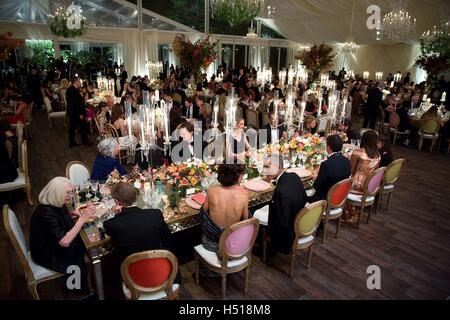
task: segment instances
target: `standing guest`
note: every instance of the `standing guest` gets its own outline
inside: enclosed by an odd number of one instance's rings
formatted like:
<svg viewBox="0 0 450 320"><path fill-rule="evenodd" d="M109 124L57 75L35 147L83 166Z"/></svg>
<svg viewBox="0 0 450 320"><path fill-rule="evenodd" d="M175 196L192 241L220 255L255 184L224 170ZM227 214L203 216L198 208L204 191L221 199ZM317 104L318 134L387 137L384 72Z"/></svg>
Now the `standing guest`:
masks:
<svg viewBox="0 0 450 320"><path fill-rule="evenodd" d="M67 107L67 115L69 119L69 146L72 147L80 145L75 141L75 132L78 126L81 137L82 143L86 145L91 145L88 140L86 123L85 119L86 115L86 111L83 98L80 91L81 85L81 81L79 78L75 78L66 93Z"/></svg>
<svg viewBox="0 0 450 320"><path fill-rule="evenodd" d="M310 203L321 200L327 200L327 195L330 188L338 182L348 178L351 174L350 161L340 153L342 152L343 142L340 136L336 134L331 134L326 139L326 150L328 155L328 159L321 163L318 175L315 179L313 187L315 190L315 194L307 199Z"/></svg>
<svg viewBox="0 0 450 320"><path fill-rule="evenodd" d="M124 85L127 80L128 76L127 72L122 64L120 67L120 76L119 74L120 82L120 94L121 96L124 89Z"/></svg>
<svg viewBox="0 0 450 320"><path fill-rule="evenodd" d="M108 176L112 171L117 170L121 175L125 175L127 172L119 162L116 158L120 151L120 146L116 138L107 138L99 142L98 147L99 153L95 159L92 170L91 177L92 180L105 181L107 180Z"/></svg>
<svg viewBox="0 0 450 320"><path fill-rule="evenodd" d="M267 172L270 179L275 180L276 186L269 208L268 223L268 234L271 239L270 243L273 248L268 248L268 252L275 250L283 254L289 254L291 250L292 244L295 237L294 225L295 217L306 204L307 200L307 195L300 177L295 173L288 173L283 168L283 160L282 156L273 156L271 164L271 172Z"/></svg>
<svg viewBox="0 0 450 320"><path fill-rule="evenodd" d="M369 83L369 87L367 90L367 98L364 110L364 117L363 128L367 128L374 129L378 118L379 112L379 107L381 106L383 95L380 89L377 84L374 84L372 80Z"/></svg>
<svg viewBox="0 0 450 320"><path fill-rule="evenodd" d="M394 159L394 157L391 146L390 140L388 137L384 136L379 136L378 138L377 147L381 158L380 161L380 167L385 167L389 165Z"/></svg>
<svg viewBox="0 0 450 320"><path fill-rule="evenodd" d="M231 160L223 164L220 164L218 170L218 180L220 184L212 187L208 190L205 201L200 210L201 225L203 230L202 239L203 246L210 251L217 252L219 248L219 244L220 238L224 230L231 225L242 220L248 219L248 194L244 188L240 186L245 169L244 165L235 163L235 161Z"/></svg>
<svg viewBox="0 0 450 320"><path fill-rule="evenodd" d="M85 252L85 248L82 240L79 234L82 229L84 224L91 218L93 211L90 207L82 210L78 206L73 212L69 212L67 205L72 203L73 195L73 186L67 178L63 177L55 177L46 185L39 195L39 204L32 214L30 225L30 249L32 259L38 264L46 268L62 273L66 273L69 266L74 265L79 266L82 271L86 269L83 258Z"/></svg>
<svg viewBox="0 0 450 320"><path fill-rule="evenodd" d="M37 69L33 66L30 71L30 74L27 79L27 84L28 92L33 102L35 107L39 107L42 106L43 101L42 100L42 96L40 88L41 88L41 81L38 74L37 73Z"/></svg>

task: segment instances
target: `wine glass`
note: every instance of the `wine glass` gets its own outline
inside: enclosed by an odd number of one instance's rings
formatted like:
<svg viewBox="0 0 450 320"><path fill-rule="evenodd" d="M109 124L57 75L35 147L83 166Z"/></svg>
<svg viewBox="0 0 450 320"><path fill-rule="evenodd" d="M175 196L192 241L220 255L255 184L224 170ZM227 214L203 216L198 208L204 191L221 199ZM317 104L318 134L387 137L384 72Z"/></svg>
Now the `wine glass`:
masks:
<svg viewBox="0 0 450 320"><path fill-rule="evenodd" d="M97 201L101 200L97 197L97 192L99 185L99 181L97 180L92 180L91 183L91 187L94 193L94 196L93 201Z"/></svg>
<svg viewBox="0 0 450 320"><path fill-rule="evenodd" d="M92 194L90 192L91 185L91 181L89 178L87 181L86 179L84 186L87 191L86 195L84 196L87 198L88 202L92 196Z"/></svg>

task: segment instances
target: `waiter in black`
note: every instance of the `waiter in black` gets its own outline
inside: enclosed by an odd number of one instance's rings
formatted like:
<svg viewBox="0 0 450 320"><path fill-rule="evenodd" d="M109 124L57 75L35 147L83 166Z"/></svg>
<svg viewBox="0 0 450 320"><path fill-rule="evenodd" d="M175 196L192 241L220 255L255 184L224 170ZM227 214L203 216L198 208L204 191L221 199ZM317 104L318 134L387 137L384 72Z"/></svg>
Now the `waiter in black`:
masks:
<svg viewBox="0 0 450 320"><path fill-rule="evenodd" d="M67 115L69 119L69 146L72 147L80 145L75 141L75 131L78 126L81 137L82 143L86 145L90 144L87 137L86 116L86 112L83 98L80 91L81 85L81 80L78 78L73 78L72 85L68 88L66 93L67 105Z"/></svg>

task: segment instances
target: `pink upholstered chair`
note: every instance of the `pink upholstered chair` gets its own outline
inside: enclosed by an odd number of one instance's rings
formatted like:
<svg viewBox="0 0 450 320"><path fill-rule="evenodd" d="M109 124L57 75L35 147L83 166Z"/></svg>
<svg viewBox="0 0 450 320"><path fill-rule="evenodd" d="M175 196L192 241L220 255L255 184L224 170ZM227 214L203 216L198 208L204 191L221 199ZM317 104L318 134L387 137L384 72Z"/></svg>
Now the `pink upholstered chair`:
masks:
<svg viewBox="0 0 450 320"><path fill-rule="evenodd" d="M370 174L365 181L362 195L360 194L349 193L347 200L352 205L360 208L358 215L357 228L359 228L359 225L364 208L369 207L369 210L367 218L366 223L369 223L370 216L372 212L373 207L375 204L376 196L379 192L383 179L386 167L381 167Z"/></svg>
<svg viewBox="0 0 450 320"><path fill-rule="evenodd" d="M222 234L219 244L219 254L208 250L202 245L199 245L194 248L194 252L196 263L195 268L196 284L199 285L199 274L200 262L212 271L220 274L222 279L222 298L224 299L226 295L226 280L227 274L235 273L245 269L245 274L244 293L247 293L250 268L251 264L252 249L258 233L259 225L259 221L255 217L247 220L239 222L228 227Z"/></svg>

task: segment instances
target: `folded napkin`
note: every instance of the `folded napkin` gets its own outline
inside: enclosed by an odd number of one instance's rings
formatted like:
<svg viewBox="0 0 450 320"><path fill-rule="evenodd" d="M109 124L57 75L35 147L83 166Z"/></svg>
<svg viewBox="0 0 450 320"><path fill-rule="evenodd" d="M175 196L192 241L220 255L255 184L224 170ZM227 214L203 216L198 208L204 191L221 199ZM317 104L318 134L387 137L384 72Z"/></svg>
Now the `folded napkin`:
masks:
<svg viewBox="0 0 450 320"><path fill-rule="evenodd" d="M193 200L197 203L201 205L205 202L206 198L206 195L202 193L199 193L197 194L193 196L192 195L192 200Z"/></svg>

